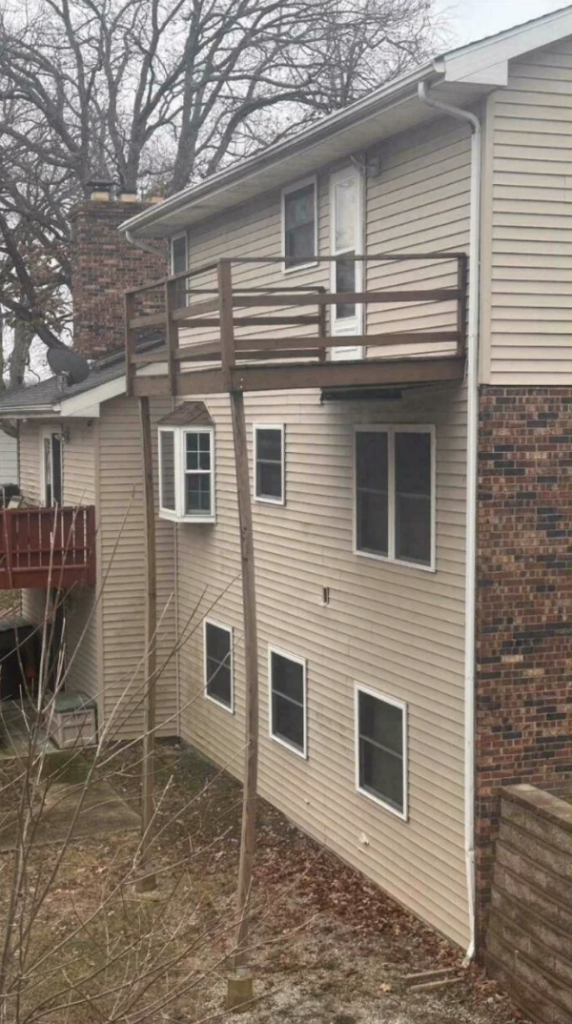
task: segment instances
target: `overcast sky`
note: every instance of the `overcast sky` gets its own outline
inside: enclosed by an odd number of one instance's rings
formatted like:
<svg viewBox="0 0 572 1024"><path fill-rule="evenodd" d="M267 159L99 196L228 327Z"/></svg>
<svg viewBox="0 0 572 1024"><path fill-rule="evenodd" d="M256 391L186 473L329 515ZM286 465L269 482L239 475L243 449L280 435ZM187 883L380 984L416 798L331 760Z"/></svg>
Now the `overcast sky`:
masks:
<svg viewBox="0 0 572 1024"><path fill-rule="evenodd" d="M458 46L495 33L510 27L565 7L569 5L569 0L437 0L437 6L444 14L448 30L453 36L451 47Z"/></svg>

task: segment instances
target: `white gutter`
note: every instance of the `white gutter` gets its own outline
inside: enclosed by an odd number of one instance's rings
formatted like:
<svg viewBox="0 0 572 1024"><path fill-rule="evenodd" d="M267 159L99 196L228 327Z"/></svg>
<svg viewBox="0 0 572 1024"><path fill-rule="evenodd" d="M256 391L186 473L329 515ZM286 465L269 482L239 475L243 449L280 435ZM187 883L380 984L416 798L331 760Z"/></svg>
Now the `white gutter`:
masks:
<svg viewBox="0 0 572 1024"><path fill-rule="evenodd" d="M159 256L161 255L157 248L139 239L136 239L132 234L131 230L127 229L125 232L125 236L128 242L137 248L154 256Z"/></svg>
<svg viewBox="0 0 572 1024"><path fill-rule="evenodd" d="M482 134L480 119L472 112L440 102L431 96L425 82L418 84L419 98L429 106L469 123L472 132L471 153L470 227L469 256L467 382L468 398L467 421L467 483L466 538L464 691L465 707L465 848L470 930L470 941L466 954L466 961L472 960L475 953L475 855L474 832L475 788L474 784L475 762L474 742L475 726L475 650L477 509L478 431L478 364L481 236L481 162Z"/></svg>

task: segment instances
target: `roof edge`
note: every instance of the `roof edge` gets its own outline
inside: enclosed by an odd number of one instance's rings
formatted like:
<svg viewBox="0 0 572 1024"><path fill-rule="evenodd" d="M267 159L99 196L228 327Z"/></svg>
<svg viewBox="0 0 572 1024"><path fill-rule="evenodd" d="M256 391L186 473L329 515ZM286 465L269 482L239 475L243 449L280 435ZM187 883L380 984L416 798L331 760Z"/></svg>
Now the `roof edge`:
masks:
<svg viewBox="0 0 572 1024"><path fill-rule="evenodd" d="M568 6L441 54L419 68L382 85L368 96L320 120L299 134L267 147L219 172L201 183L189 186L171 197L122 223L118 230L131 234L134 239L146 237L145 229L160 223L166 217L226 190L255 173L278 164L328 137L344 131L414 93L419 82L470 83L497 86L506 85L508 60L571 35L572 28L565 21L572 11L572 6Z"/></svg>

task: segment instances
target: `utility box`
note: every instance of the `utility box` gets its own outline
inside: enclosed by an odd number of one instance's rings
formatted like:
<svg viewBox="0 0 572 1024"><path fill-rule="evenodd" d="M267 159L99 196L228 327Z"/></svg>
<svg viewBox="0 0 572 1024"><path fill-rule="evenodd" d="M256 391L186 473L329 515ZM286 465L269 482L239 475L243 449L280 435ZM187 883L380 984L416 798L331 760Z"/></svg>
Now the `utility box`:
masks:
<svg viewBox="0 0 572 1024"><path fill-rule="evenodd" d="M97 707L95 699L79 691L60 693L55 698L54 705L47 713L47 726L49 738L61 749L80 748L97 744Z"/></svg>

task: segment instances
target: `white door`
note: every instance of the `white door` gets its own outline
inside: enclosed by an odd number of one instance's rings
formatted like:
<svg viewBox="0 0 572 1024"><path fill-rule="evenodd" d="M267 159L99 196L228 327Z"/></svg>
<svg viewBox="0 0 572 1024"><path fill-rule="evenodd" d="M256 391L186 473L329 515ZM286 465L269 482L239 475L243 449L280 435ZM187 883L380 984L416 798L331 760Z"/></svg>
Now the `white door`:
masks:
<svg viewBox="0 0 572 1024"><path fill-rule="evenodd" d="M340 258L332 262L331 292L361 292L364 285L364 270L362 262L344 258L363 254L364 219L363 180L361 172L357 167L351 166L332 174L330 182L331 255ZM333 335L362 335L365 321L363 304L347 303L331 307L331 327ZM351 345L330 350L334 360L363 358L363 346Z"/></svg>

